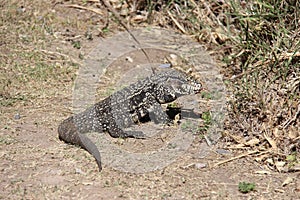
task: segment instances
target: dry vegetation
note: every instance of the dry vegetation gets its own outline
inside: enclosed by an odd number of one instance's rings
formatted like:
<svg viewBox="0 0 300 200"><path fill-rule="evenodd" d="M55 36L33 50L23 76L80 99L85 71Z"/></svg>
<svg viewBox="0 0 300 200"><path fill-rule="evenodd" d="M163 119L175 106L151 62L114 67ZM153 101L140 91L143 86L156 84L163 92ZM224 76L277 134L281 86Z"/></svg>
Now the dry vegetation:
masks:
<svg viewBox="0 0 300 200"><path fill-rule="evenodd" d="M246 157L249 162L262 166L263 171L299 174L300 166L300 19L300 5L298 0L235 1L217 0L160 0L156 1L140 0L130 0L124 1L112 0L111 3L130 27L156 26L174 30L190 36L196 41L204 45L208 52L213 56L221 70L228 90L228 115L223 136L218 145L233 152L235 156L228 157L220 162L211 162L216 166ZM8 162L21 165L23 161L18 162L24 155L17 157L19 151L42 158L39 153L57 161L51 167L61 167L60 160L71 159L62 152L56 153L55 148L64 149L56 137L56 128L59 122L70 113L71 88L78 68L86 55L99 39L106 37L122 29L118 23L97 0L67 1L25 1L5 0L0 3L0 121L0 143L1 170L5 175L1 176L2 184L8 192L0 194L0 198L20 199L29 194L19 185L23 182L5 169L14 168ZM118 182L117 190L123 189L123 193L117 193L118 198L147 198L176 199L169 193L150 193L145 196L147 190L138 191L145 194L126 195L129 189L128 183ZM50 196L40 194L47 189L60 196L62 192L71 190L64 183L62 188L39 188L36 195L27 198L32 199L39 197L52 199ZM128 179L142 185L151 186L139 182L145 177L121 174L110 172L124 181ZM83 180L99 182L109 188L115 186L115 178L103 183L98 178ZM300 192L300 186L296 184L289 199L295 198ZM27 138L34 137L37 132L44 132L38 136L43 137L34 142ZM198 197L191 188L186 196L193 198ZM230 198L235 195L217 194L217 198ZM110 196L110 189L105 189L104 196ZM76 188L69 197L76 198ZM37 129L37 131L26 136L26 132ZM271 192L263 200L276 195ZM166 174L173 175L172 170L167 169ZM102 176L107 178L109 173L105 171ZM286 197L283 189L278 192ZM86 173L93 178L91 170ZM73 181L78 182L79 177L74 177ZM45 148L50 140L50 149ZM73 164L62 164L66 168ZM251 197L259 197L260 193ZM15 173L22 177L22 173ZM10 182L4 181L11 178ZM31 141L28 145L25 141ZM7 173L10 177L5 177ZM174 182L178 181L175 177Z"/></svg>

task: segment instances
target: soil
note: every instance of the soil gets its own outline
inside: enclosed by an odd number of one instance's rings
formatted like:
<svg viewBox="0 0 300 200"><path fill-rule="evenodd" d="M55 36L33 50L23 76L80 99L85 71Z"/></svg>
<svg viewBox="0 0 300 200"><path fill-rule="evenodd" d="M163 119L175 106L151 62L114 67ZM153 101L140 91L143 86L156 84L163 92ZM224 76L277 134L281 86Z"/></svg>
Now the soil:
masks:
<svg viewBox="0 0 300 200"><path fill-rule="evenodd" d="M219 141L216 145L208 146L205 138L198 135L189 134L195 139L186 151L178 156L173 162L156 170L142 173L125 172L111 167L109 157L105 159L103 170L99 172L94 158L84 150L75 146L66 144L58 139L57 128L61 121L72 114L72 99L74 79L70 78L65 80L53 81L56 86L37 98L1 107L0 136L0 156L1 160L0 167L1 172L0 176L1 184L0 199L153 199L300 199L300 173L280 173L261 165L253 160L250 153L237 159L221 164L219 162L241 155L241 153L229 150L224 148L226 141ZM153 151L165 145L172 137L172 133L176 131L176 127L171 127L166 135L159 135L149 140L138 141L133 139L119 140L105 136L117 146L131 152ZM47 41L45 45L49 51L54 51L58 47L75 62L82 63L82 61L77 55L88 55L91 50L105 39L99 36L91 40L82 39L80 51L70 44L59 40ZM133 69L125 67L115 69L121 64L115 61L106 73L104 81L98 84L98 99L105 97L111 88L117 88L124 83L117 78ZM79 21L95 15L85 11L68 8L58 5L53 9L53 3L44 4L44 9L55 10L56 15L62 19L75 18ZM239 188L239 182L255 183L255 190L248 193L240 193ZM136 61L141 60L145 61L144 55L135 51L133 55L124 55ZM78 36L85 31L74 28L73 33ZM150 57L156 57L161 60L156 51L152 51L153 55L149 52ZM115 33L119 31L117 27L111 26L111 31ZM61 26L61 32L66 28ZM150 124L148 129L154 128ZM113 76L112 71L118 75ZM75 72L69 76L74 76Z"/></svg>

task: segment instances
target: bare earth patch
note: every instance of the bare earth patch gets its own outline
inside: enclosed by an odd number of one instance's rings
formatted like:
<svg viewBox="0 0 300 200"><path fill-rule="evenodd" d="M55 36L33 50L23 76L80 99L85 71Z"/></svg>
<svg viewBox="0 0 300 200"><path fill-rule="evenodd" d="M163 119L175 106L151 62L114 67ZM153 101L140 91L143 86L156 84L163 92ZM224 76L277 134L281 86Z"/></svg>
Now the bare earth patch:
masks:
<svg viewBox="0 0 300 200"><path fill-rule="evenodd" d="M60 122L71 114L73 85L78 69L87 55L100 41L118 31L118 24L111 22L107 28L106 9L96 1L36 1L24 2L3 0L0 4L0 109L0 189L0 199L191 199L300 199L300 183L299 162L291 161L293 172L279 172L277 165L271 162L268 158L277 163L287 155L279 153L272 157L273 152L266 149L248 148L259 144L248 145L240 133L225 131L222 139L212 147L208 147L204 138L199 136L193 142L189 149L173 163L162 169L142 174L134 174L115 170L106 165L100 173L93 157L82 149L66 144L58 139L57 128ZM294 148L296 153L295 160L299 159L299 118L295 111L298 95L290 105L293 109L281 115L296 119L291 122L290 135L296 141L284 140L289 144L295 145L286 149L287 152ZM170 18L170 13L153 19L153 24L182 31L193 30L192 23L181 18ZM116 141L117 145L122 145L129 150L143 151L143 146L158 147L164 143L157 138L150 141L136 141L132 139ZM133 12L131 22L138 27L147 25L143 19L143 12ZM240 193L239 182L255 183L255 190L248 193ZM116 82L108 78L104 88L99 88L99 92L108 91ZM76 9L67 5L80 5L86 8L98 9L102 16L87 9ZM234 74L223 66L224 75L227 77ZM267 135L262 145L273 142ZM116 8L128 11L125 5L118 7L116 2ZM159 1L154 10L163 5L163 1ZM173 19L173 27L166 22ZM204 42L203 34L197 38ZM297 85L297 75L292 84ZM187 21L184 27L177 26ZM235 113L230 116L237 120ZM186 1L194 5L196 1ZM256 136L250 135L250 141ZM237 126L232 129L237 132ZM142 7L140 2L137 7ZM223 57L221 53L217 57ZM231 122L233 127L235 122Z"/></svg>

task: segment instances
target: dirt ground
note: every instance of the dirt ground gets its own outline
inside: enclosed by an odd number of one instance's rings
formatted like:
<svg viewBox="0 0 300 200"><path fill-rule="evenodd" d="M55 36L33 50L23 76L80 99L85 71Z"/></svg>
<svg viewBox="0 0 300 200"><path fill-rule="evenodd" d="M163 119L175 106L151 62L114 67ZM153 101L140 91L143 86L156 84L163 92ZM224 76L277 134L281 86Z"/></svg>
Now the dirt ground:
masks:
<svg viewBox="0 0 300 200"><path fill-rule="evenodd" d="M66 144L58 139L57 127L61 121L72 114L72 105L73 85L78 71L84 59L98 43L118 32L120 27L116 24L111 25L108 31L103 31L107 22L106 10L100 6L100 15L87 10L71 8L65 5L79 5L80 1L37 1L30 2L4 1L0 7L3 11L2 15L11 20L11 32L3 29L0 36L7 39L1 41L1 61L6 64L0 72L5 83L1 92L0 141L0 181L0 199L300 199L300 172L280 173L256 162L251 156L257 152L244 153L222 149L227 141L222 140L215 146L208 148L204 139L200 138L195 139L189 149L174 162L159 170L140 174L124 172L112 169L109 165L104 163L103 170L99 172L94 158L83 149ZM240 193L239 188L239 182L255 183L255 190L248 193ZM120 142L132 148L136 146L140 147L140 143L130 139ZM37 72L38 65L46 63L53 68L51 70L42 68ZM6 94L7 89L12 82L12 86ZM228 159L233 161L219 163ZM207 150L204 157L203 149ZM22 67L26 68L25 72Z"/></svg>

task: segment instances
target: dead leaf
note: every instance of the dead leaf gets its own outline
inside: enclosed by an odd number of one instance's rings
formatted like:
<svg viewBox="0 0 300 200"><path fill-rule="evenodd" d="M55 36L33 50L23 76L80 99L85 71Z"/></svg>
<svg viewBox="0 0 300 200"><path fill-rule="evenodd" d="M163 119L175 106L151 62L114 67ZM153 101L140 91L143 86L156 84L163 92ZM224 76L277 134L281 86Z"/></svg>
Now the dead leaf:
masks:
<svg viewBox="0 0 300 200"><path fill-rule="evenodd" d="M260 142L261 141L257 138L254 138L250 140L245 143L245 145L253 147L251 146L254 146Z"/></svg>
<svg viewBox="0 0 300 200"><path fill-rule="evenodd" d="M293 165L293 166L289 168L289 171L294 172L299 172L300 170L300 163L297 163Z"/></svg>
<svg viewBox="0 0 300 200"><path fill-rule="evenodd" d="M269 155L265 154L263 155L258 156L254 159L258 162L260 162L266 159Z"/></svg>
<svg viewBox="0 0 300 200"><path fill-rule="evenodd" d="M287 177L282 184L282 187L284 187L289 184L292 183L294 179L291 177Z"/></svg>
<svg viewBox="0 0 300 200"><path fill-rule="evenodd" d="M142 15L137 15L131 18L131 22L139 23L143 22L147 20L147 17Z"/></svg>
<svg viewBox="0 0 300 200"><path fill-rule="evenodd" d="M275 162L275 165L277 169L279 172L284 171L285 171L284 165L285 167L286 163L287 162L281 161L277 161L279 162Z"/></svg>
<svg viewBox="0 0 300 200"><path fill-rule="evenodd" d="M195 166L195 168L200 169L208 167L207 166L207 164L203 163L196 163Z"/></svg>
<svg viewBox="0 0 300 200"><path fill-rule="evenodd" d="M246 145L245 144L246 142L244 138L240 136L232 134L227 131L224 131L224 134L230 137L236 142L240 144Z"/></svg>
<svg viewBox="0 0 300 200"><path fill-rule="evenodd" d="M276 127L273 132L273 134L277 139L279 137L279 133L278 135L279 129Z"/></svg>
<svg viewBox="0 0 300 200"><path fill-rule="evenodd" d="M245 149L246 148L244 144L238 144L236 145L231 145L231 148L229 149Z"/></svg>
<svg viewBox="0 0 300 200"><path fill-rule="evenodd" d="M255 171L256 174L271 174L271 172L264 170L258 170L260 171Z"/></svg>
<svg viewBox="0 0 300 200"><path fill-rule="evenodd" d="M228 38L229 37L225 34L224 33L223 29L219 27L220 28L216 28L215 31L217 32L214 32L214 36L217 37L220 41L225 42Z"/></svg>
<svg viewBox="0 0 300 200"><path fill-rule="evenodd" d="M288 134L288 135L290 139L294 139L298 137L298 133L296 131L290 130Z"/></svg>
<svg viewBox="0 0 300 200"><path fill-rule="evenodd" d="M131 57L127 56L126 59L128 62L132 63L133 61L133 59Z"/></svg>
<svg viewBox="0 0 300 200"><path fill-rule="evenodd" d="M274 162L272 158L268 158L267 160L266 158L266 162L272 165L274 165Z"/></svg>
<svg viewBox="0 0 300 200"><path fill-rule="evenodd" d="M274 191L282 193L286 192L285 191L281 189L276 188Z"/></svg>
<svg viewBox="0 0 300 200"><path fill-rule="evenodd" d="M86 186L89 185L93 185L93 182L82 182L82 184Z"/></svg>
<svg viewBox="0 0 300 200"><path fill-rule="evenodd" d="M266 135L266 133L264 133L264 136L265 138L271 146L273 150L277 152L278 150L277 144L276 143L273 139Z"/></svg>

